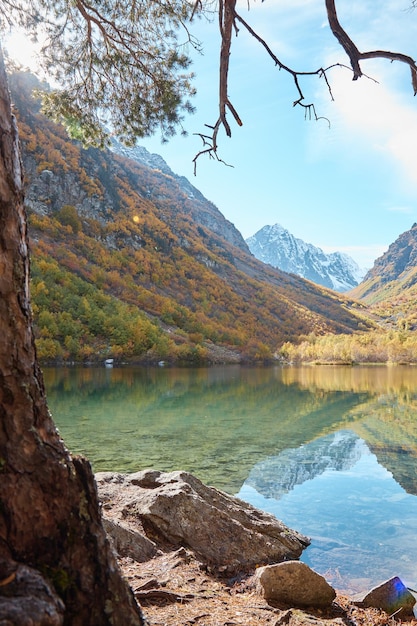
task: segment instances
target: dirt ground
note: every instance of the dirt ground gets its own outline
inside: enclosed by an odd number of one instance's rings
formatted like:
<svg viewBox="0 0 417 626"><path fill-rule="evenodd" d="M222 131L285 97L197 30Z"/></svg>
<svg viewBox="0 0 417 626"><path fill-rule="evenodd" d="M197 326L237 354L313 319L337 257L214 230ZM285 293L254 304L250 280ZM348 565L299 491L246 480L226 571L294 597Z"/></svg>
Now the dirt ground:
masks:
<svg viewBox="0 0 417 626"><path fill-rule="evenodd" d="M301 610L287 607L270 607L255 590L252 576L233 580L221 579L212 574L187 549L181 548L173 551L167 551L145 563L139 563L129 558L120 558L120 564L142 609L149 626L278 626L282 625L295 626L394 626L398 625L417 626L417 620L402 621L400 615L390 616L376 609L362 609L355 606L346 596L338 595L329 610L325 612L312 609Z"/></svg>

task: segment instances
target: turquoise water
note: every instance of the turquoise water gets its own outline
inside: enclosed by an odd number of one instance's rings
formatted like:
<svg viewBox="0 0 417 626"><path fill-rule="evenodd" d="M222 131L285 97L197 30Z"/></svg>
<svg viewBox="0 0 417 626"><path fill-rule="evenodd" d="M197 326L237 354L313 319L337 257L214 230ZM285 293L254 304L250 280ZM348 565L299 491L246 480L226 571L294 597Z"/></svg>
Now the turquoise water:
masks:
<svg viewBox="0 0 417 626"><path fill-rule="evenodd" d="M274 468L279 469L279 457L272 457L253 470L239 491L239 497L274 515L312 538L311 546L303 553L302 560L321 573L336 587L350 593L367 589L398 574L404 583L414 588L416 579L417 498L404 490L389 471L381 465L362 439L356 438L353 458L346 457L346 463L333 464L294 485L290 490L277 494L270 482L266 484L262 478L263 471L271 475ZM334 435L323 437L328 442L333 439L333 446L341 445L350 438L354 439L353 433L340 431ZM308 451L309 444L293 452Z"/></svg>
<svg viewBox="0 0 417 626"><path fill-rule="evenodd" d="M416 471L417 449L417 369L412 367L362 367L248 368L228 366L196 369L162 368L95 368L45 369L44 373L50 409L66 443L72 452L87 455L96 471L108 470L129 472L151 467L165 471L184 469L193 473L206 483L216 486L276 515L287 524L311 537L312 544L303 554L302 559L323 575L338 589L351 593L369 588L396 574L410 587L417 588L417 486Z"/></svg>

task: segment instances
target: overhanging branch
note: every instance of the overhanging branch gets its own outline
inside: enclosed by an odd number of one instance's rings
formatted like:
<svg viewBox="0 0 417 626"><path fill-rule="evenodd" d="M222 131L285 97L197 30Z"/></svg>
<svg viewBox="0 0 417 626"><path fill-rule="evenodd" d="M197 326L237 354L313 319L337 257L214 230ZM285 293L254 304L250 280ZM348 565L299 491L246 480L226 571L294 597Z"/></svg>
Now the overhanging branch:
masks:
<svg viewBox="0 0 417 626"><path fill-rule="evenodd" d="M212 130L212 134L198 133L203 142L203 149L193 158L195 174L197 159L204 154L223 162L218 155L218 131L223 128L227 136L231 137L231 129L225 114L230 111L237 124L241 126L242 122L228 95L229 63L233 30L238 34L237 23L245 28L262 46L278 68L286 72L292 76L298 96L293 102L293 106L300 106L305 109L305 116L311 119L326 119L317 115L314 103L305 103L305 99L300 82L300 77L316 75L324 79L331 98L333 100L332 90L327 74L330 69L336 66L347 67L339 63L312 71L297 71L282 63L269 46L236 11L236 0L219 0L219 28L221 36L221 44L219 78L219 117L214 125L206 126ZM415 95L417 94L417 65L413 58L401 53L379 50L361 52L339 22L336 10L335 0L325 0L325 4L330 28L333 34L345 51L349 59L354 81L363 76L360 61L375 58L383 58L393 61L399 61L410 66L412 87Z"/></svg>
<svg viewBox="0 0 417 626"><path fill-rule="evenodd" d="M231 138L231 129L225 114L229 111L238 125L242 127L243 123L229 98L228 93L229 63L233 30L238 33L237 22L243 26L264 48L277 66L291 75L299 96L293 101L293 106L300 106L305 109L305 115L310 119L326 119L317 115L315 107L313 103L306 104L299 80L299 76L317 75L324 78L332 99L331 89L326 73L330 68L320 68L314 71L306 72L295 71L281 62L268 45L236 11L236 0L220 0L219 7L219 28L221 36L221 44L219 78L219 116L214 125L205 125L212 130L212 134L197 133L203 143L203 149L197 153L193 160L194 164L194 174L196 174L197 161L203 154L224 163L218 154L218 144L217 140L219 131L223 128L227 136Z"/></svg>
<svg viewBox="0 0 417 626"><path fill-rule="evenodd" d="M340 24L337 15L335 4L335 0L325 0L327 14L330 27L334 35L344 49L350 60L353 73L353 81L362 76L362 72L359 61L374 58L384 58L393 61L399 61L410 66L411 73L411 81L415 96L417 93L417 68L415 60L407 55L400 53L381 50L377 50L365 52L360 52L354 43Z"/></svg>

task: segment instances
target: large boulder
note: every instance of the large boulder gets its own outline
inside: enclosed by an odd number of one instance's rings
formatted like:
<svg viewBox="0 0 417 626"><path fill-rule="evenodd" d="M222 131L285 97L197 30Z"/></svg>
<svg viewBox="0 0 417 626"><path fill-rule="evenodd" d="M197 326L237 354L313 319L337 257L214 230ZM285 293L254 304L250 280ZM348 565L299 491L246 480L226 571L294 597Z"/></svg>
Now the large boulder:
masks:
<svg viewBox="0 0 417 626"><path fill-rule="evenodd" d="M155 543L149 539L143 534L132 529L120 520L115 520L104 517L103 522L104 529L111 538L113 543L113 547L120 556L129 557L138 562L145 562L160 554Z"/></svg>
<svg viewBox="0 0 417 626"><path fill-rule="evenodd" d="M290 561L262 567L256 569L255 578L257 590L271 606L309 607L324 608L330 606L336 596L336 592L326 581L323 577L312 570L304 563L297 561Z"/></svg>
<svg viewBox="0 0 417 626"><path fill-rule="evenodd" d="M149 539L167 542L171 545L184 545L192 549L200 559L215 570L230 573L249 570L260 564L274 563L290 559L297 559L309 542L308 538L290 529L272 515L261 511L237 498L211 487L205 486L199 479L184 471L165 473L153 470L146 470L131 474L122 474L106 472L95 474L104 516L114 521L121 520L126 527L147 535Z"/></svg>

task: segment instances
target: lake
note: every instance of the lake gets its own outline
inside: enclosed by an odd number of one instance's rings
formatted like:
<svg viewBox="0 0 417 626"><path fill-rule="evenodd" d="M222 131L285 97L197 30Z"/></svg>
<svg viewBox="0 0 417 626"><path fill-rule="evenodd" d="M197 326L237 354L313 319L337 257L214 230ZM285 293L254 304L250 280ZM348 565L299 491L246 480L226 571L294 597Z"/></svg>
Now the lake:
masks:
<svg viewBox="0 0 417 626"><path fill-rule="evenodd" d="M275 515L291 527L309 536L313 540L301 559L326 578L336 589L350 593L365 590L393 576L399 576L407 586L417 589L417 367L408 366L312 367L255 367L223 366L207 368L44 368L44 375L50 409L68 448L89 458L95 471L133 472L150 467L165 471L183 469L193 473L204 482L235 495Z"/></svg>

